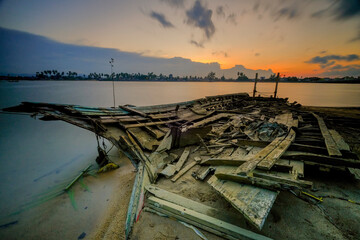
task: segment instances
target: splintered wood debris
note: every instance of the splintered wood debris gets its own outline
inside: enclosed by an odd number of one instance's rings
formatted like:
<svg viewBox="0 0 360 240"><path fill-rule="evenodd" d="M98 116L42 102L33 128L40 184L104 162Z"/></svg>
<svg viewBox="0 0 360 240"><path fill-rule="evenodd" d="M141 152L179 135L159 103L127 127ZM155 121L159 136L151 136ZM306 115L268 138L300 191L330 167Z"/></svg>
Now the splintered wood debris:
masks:
<svg viewBox="0 0 360 240"><path fill-rule="evenodd" d="M95 108L70 105L25 102L18 106L8 108L3 111L20 112L40 115L42 120L62 120L91 131L107 139L128 157L137 170L135 181L128 209L126 224L126 238L130 237L132 226L137 220L143 208L148 211L168 216L197 227L227 239L269 239L261 234L261 230L272 207L280 191L306 191L313 189L313 183L307 180L304 165L316 166L322 169L347 169L355 174L360 167L360 162L356 154L351 152L349 146L338 132L328 128L324 119L317 114L303 110L298 104L290 104L287 99L273 98L250 97L245 93L207 97L187 102L144 107L122 106L115 108ZM199 187L198 180L207 182L208 192L217 194L228 201L238 214L229 213L206 205L185 197L180 193L164 190L157 186L159 179L170 189L176 189L184 178L190 186ZM237 219L240 215L256 229L252 231L239 226Z"/></svg>

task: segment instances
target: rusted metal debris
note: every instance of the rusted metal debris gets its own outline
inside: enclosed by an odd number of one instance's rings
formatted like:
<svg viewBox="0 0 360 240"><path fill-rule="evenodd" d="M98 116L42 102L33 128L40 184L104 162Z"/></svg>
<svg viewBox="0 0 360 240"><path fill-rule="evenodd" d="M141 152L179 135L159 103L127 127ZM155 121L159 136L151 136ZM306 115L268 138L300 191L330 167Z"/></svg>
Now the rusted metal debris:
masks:
<svg viewBox="0 0 360 240"><path fill-rule="evenodd" d="M156 184L158 177L168 177L169 184L173 184L189 172L199 181L207 181L210 186L223 197L257 229L261 230L279 191L301 190L312 187L312 183L306 180L304 165L313 165L323 168L349 169L353 172L360 168L360 162L339 133L326 127L326 122L319 115L302 110L298 104L288 104L287 99L252 97L245 93L207 97L187 102L144 107L122 106L118 108L95 108L70 105L25 102L18 106L8 108L3 111L20 112L40 115L42 120L61 120L91 131L107 139L128 157L134 166L138 170L129 207L126 224L126 238L130 235L133 223L138 219L142 208L146 206L148 211L164 214L178 219L229 239L246 238L267 238L233 225L225 220L216 218L208 212L209 207L186 199L173 193L166 194L151 184ZM197 172L188 171L195 166L201 166Z"/></svg>

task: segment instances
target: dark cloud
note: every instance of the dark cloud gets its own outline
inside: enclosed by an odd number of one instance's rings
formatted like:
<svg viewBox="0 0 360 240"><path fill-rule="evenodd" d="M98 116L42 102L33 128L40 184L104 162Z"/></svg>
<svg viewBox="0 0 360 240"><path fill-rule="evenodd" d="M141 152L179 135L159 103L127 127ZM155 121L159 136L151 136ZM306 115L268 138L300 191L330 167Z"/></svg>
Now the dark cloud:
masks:
<svg viewBox="0 0 360 240"><path fill-rule="evenodd" d="M216 11L217 15L221 17L225 17L225 13L224 8L223 6L218 6L216 9Z"/></svg>
<svg viewBox="0 0 360 240"><path fill-rule="evenodd" d="M164 14L159 13L152 11L150 15L150 17L156 20L165 28L172 28L175 26L172 23L167 20Z"/></svg>
<svg viewBox="0 0 360 240"><path fill-rule="evenodd" d="M360 59L359 55L355 54L351 54L346 56L338 55L329 55L321 57L322 56L317 56L313 58L308 61L306 61L306 63L323 64L321 65L329 64L329 61L345 61L349 62L353 61L360 60Z"/></svg>
<svg viewBox="0 0 360 240"><path fill-rule="evenodd" d="M60 71L75 71L80 74L87 74L91 72L109 72L107 63L110 58L115 58L114 71L116 72L141 73L145 74L149 72L168 74L173 74L176 76L194 75L201 76L205 76L211 71L215 72L217 76L224 76L227 78L235 78L238 72L243 72L249 77L253 77L257 71L260 76L268 77L274 73L270 70L256 70L248 69L240 65L230 69L221 69L220 64L216 62L210 63L202 63L179 57L170 58L152 57L144 56L138 53L125 52L114 49L96 47L82 46L57 42L47 38L32 34L6 29L0 27L0 75L15 74L33 74L37 71L41 71L45 69L56 69Z"/></svg>
<svg viewBox="0 0 360 240"><path fill-rule="evenodd" d="M187 24L190 25L197 27L203 30L207 39L209 39L214 35L215 31L215 27L211 18L212 16L212 10L208 9L207 7L202 5L202 3L198 0L194 3L194 6L186 12L187 18Z"/></svg>
<svg viewBox="0 0 360 240"><path fill-rule="evenodd" d="M360 16L360 1L358 0L336 0L338 1L333 1L327 8L323 9L312 14L312 17L316 17L318 18L326 16L329 16L334 17L335 20L347 20L354 17L359 16Z"/></svg>
<svg viewBox="0 0 360 240"><path fill-rule="evenodd" d="M323 76L328 76L332 77L335 76L340 77L349 76L353 76L355 77L360 76L360 65L349 65L347 66L337 65L330 68L326 71L321 74Z"/></svg>
<svg viewBox="0 0 360 240"><path fill-rule="evenodd" d="M256 58L257 57L260 56L260 53L255 53Z"/></svg>
<svg viewBox="0 0 360 240"><path fill-rule="evenodd" d="M165 3L171 6L171 7L180 8L184 8L184 6L185 0L160 0L160 1Z"/></svg>
<svg viewBox="0 0 360 240"><path fill-rule="evenodd" d="M324 54L328 52L325 50L319 52L320 54Z"/></svg>
<svg viewBox="0 0 360 240"><path fill-rule="evenodd" d="M226 22L231 23L235 25L237 25L237 18L236 20L237 15L234 13L230 13L232 14L229 14L226 20Z"/></svg>
<svg viewBox="0 0 360 240"><path fill-rule="evenodd" d="M290 20L296 18L301 15L300 14L299 9L295 6L291 6L287 7L284 7L279 10L275 13L275 21L279 20L283 18Z"/></svg>
<svg viewBox="0 0 360 240"><path fill-rule="evenodd" d="M197 47L202 48L204 48L203 43L195 41L196 40L192 40L189 42Z"/></svg>

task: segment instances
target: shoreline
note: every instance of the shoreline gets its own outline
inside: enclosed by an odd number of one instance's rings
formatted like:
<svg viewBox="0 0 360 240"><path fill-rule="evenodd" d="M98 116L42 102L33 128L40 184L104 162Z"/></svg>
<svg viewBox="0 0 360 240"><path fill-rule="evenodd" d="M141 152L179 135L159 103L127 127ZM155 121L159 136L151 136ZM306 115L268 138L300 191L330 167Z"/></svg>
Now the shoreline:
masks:
<svg viewBox="0 0 360 240"><path fill-rule="evenodd" d="M114 80L115 83L116 82L183 82L202 83L200 82L209 83L213 82L216 83L254 83L254 79L250 79L246 81L226 80L204 80L200 81L194 80ZM11 82L15 83L21 81L75 81L80 81L78 82L87 81L109 82L110 82L114 81L110 79L99 80L95 79L57 79L59 80L53 79L18 79L14 80L6 79L0 79L0 81L4 81ZM305 83L338 84L360 84L360 80L358 81L353 82L349 81L321 81L317 82L313 81L284 81L280 80L279 83ZM257 83L276 83L276 81L266 81L258 80Z"/></svg>

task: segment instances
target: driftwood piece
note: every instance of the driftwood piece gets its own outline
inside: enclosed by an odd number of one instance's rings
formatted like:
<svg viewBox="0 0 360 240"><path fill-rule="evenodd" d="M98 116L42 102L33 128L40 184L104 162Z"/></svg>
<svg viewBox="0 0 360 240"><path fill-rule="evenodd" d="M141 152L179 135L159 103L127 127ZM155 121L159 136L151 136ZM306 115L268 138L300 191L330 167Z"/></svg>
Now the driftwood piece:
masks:
<svg viewBox="0 0 360 240"><path fill-rule="evenodd" d="M324 137L326 146L328 150L329 156L342 156L342 155L336 144L331 135L323 119L317 115L315 114L313 114L314 116L318 121L319 126L323 137Z"/></svg>

